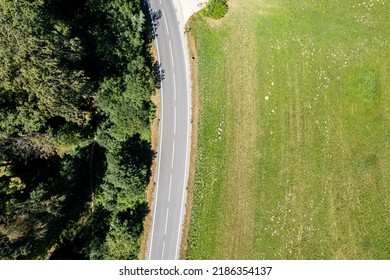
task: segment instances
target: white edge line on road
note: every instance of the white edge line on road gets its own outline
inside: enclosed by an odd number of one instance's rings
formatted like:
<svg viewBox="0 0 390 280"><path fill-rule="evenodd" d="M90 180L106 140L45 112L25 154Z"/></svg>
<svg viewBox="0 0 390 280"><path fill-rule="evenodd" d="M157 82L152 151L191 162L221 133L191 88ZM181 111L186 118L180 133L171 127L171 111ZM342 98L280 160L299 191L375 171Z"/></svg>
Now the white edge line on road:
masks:
<svg viewBox="0 0 390 280"><path fill-rule="evenodd" d="M169 30L166 18L164 10L162 10L162 12L165 24L168 36L170 35L169 32Z"/></svg>
<svg viewBox="0 0 390 280"><path fill-rule="evenodd" d="M184 29L183 30L180 30L181 37L183 50L185 58L184 57L185 62L187 78L187 91L188 95L187 104L187 115L188 119L186 149L186 158L185 179L183 185L182 200L181 213L179 225L176 253L175 259L178 259L179 255L181 238L182 226L185 213L186 193L186 188L188 184L189 172L188 168L189 166L189 162L190 144L189 146L190 139L191 129L192 131L191 122L191 117L192 113L191 110L192 94L191 87L192 89L191 83L191 79L189 67L189 60L188 49L186 43L184 39ZM180 19L179 24L180 29L181 29L180 24Z"/></svg>
<svg viewBox="0 0 390 280"><path fill-rule="evenodd" d="M159 141L158 145L159 145L158 157L157 178L155 186L155 197L153 214L152 219L153 219L152 226L150 241L149 252L149 261L151 258L152 249L153 243L153 236L155 225L155 219L154 219L157 207L158 195L158 189L159 191L158 184L160 175L161 155L163 124L162 126L163 120L163 109L162 111L163 103L163 92L162 81L160 84L160 112L159 133L160 133L159 137ZM160 56L158 42L156 35L155 37L155 43L157 51L157 60L160 61ZM155 24L152 15L151 18L153 26L155 26ZM151 6L148 0L148 6L151 11ZM162 75L161 68L159 69L160 73L158 74ZM154 28L153 32L156 33L156 31ZM165 241L164 244L165 246Z"/></svg>

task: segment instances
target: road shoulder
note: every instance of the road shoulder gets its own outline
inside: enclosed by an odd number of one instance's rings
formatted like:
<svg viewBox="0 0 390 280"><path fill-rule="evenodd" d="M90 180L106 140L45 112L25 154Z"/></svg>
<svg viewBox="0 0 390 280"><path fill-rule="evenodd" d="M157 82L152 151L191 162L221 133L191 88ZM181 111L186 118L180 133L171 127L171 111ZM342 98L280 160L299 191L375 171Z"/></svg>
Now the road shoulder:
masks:
<svg viewBox="0 0 390 280"><path fill-rule="evenodd" d="M191 222L195 176L196 151L197 147L198 119L198 105L199 95L198 74L198 70L197 53L195 43L195 39L191 32L190 26L191 26L191 19L186 23L185 32L185 36L187 40L188 52L190 64L190 75L192 87L191 89L192 99L192 116L191 120L192 126L190 156L188 185L187 190L187 195L186 208L185 215L183 223L181 244L180 249L180 259L186 259L189 238L189 234Z"/></svg>

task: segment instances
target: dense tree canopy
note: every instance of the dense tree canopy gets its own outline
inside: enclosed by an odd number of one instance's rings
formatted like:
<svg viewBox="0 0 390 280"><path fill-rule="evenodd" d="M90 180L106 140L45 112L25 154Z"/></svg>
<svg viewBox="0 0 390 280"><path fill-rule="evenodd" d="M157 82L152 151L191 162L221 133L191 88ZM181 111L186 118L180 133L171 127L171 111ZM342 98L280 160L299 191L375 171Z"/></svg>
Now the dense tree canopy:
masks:
<svg viewBox="0 0 390 280"><path fill-rule="evenodd" d="M60 258L95 258L99 259L136 258L138 253L143 217L149 212L144 199L144 190L148 182L152 155L149 140L149 125L152 108L150 98L155 86L148 47L142 0L0 0L0 259Z"/></svg>

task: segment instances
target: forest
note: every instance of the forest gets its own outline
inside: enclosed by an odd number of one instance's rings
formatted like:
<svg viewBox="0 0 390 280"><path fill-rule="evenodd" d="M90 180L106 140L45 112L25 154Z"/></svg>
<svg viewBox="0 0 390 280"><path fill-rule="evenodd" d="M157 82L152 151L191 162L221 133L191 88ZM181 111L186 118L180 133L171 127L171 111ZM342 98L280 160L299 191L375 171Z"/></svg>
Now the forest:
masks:
<svg viewBox="0 0 390 280"><path fill-rule="evenodd" d="M158 83L154 64L150 51L151 34L148 30L147 9L143 0L0 0L0 259L137 259L143 230L143 220L149 211L145 198L145 191L150 179L150 167L154 156L150 143L150 124L154 117L155 110L151 97Z"/></svg>

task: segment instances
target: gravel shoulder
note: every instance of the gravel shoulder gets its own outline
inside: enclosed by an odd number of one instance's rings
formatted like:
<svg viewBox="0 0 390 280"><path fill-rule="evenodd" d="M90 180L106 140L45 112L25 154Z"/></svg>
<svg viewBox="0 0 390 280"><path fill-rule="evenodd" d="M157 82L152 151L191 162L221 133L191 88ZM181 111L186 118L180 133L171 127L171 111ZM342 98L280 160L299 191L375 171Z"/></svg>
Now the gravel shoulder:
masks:
<svg viewBox="0 0 390 280"><path fill-rule="evenodd" d="M207 0L173 0L173 2L178 13L178 15L180 22L181 28L184 29L185 25L192 14L196 13L197 12L205 6L207 2Z"/></svg>

